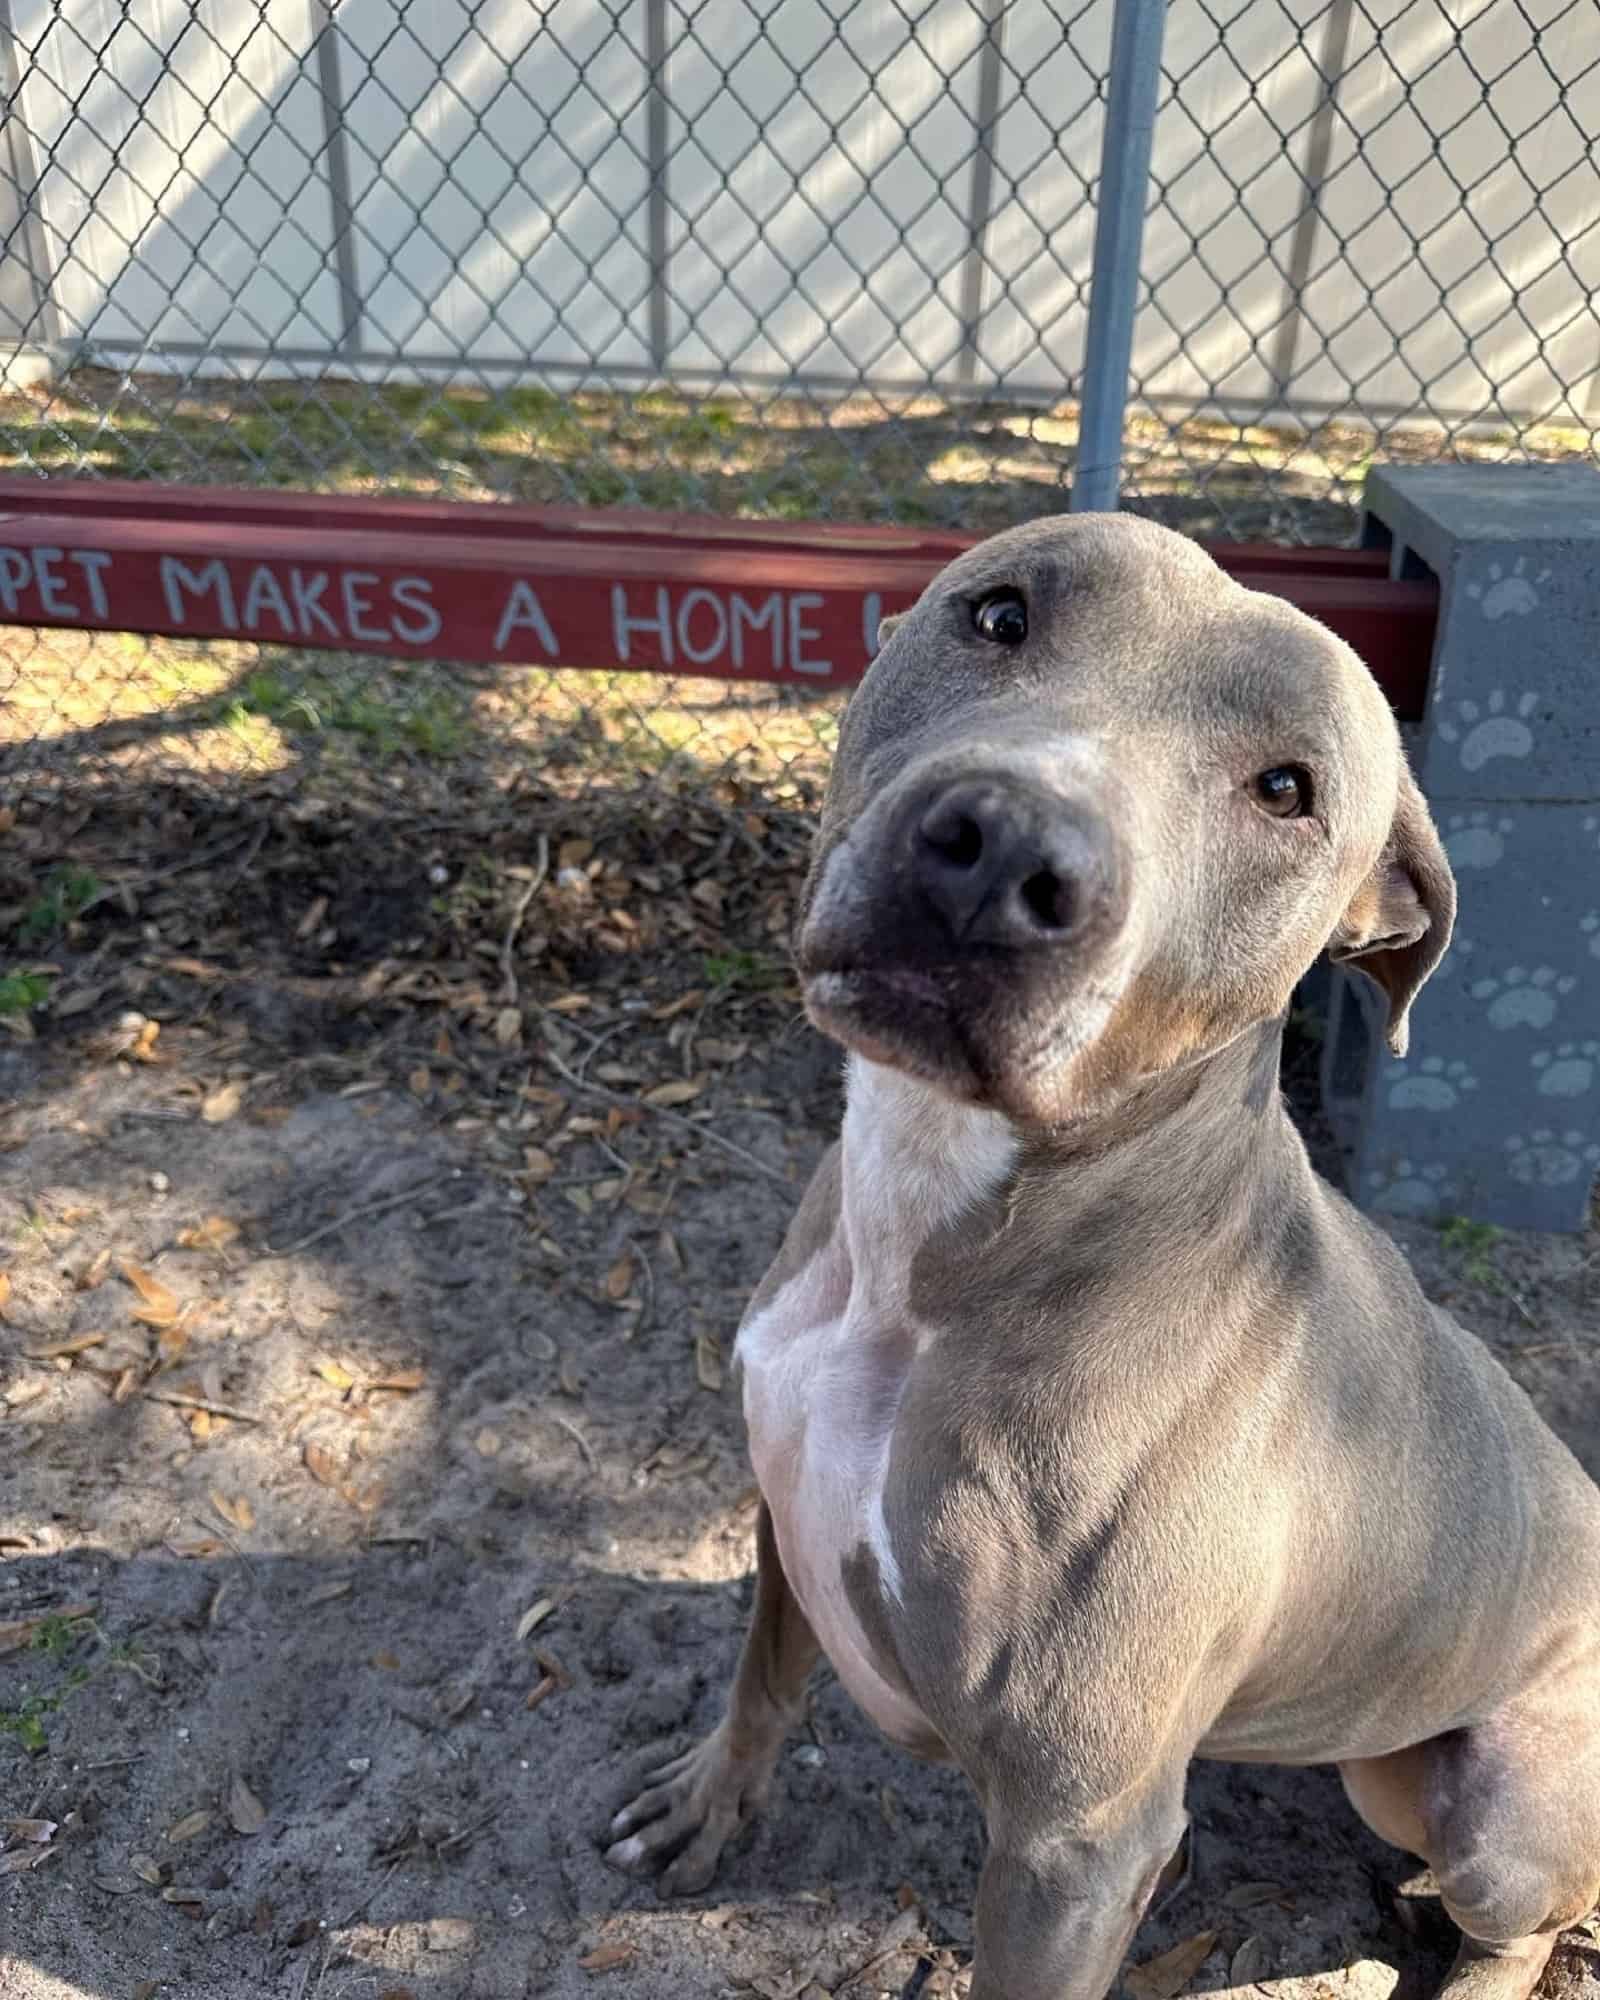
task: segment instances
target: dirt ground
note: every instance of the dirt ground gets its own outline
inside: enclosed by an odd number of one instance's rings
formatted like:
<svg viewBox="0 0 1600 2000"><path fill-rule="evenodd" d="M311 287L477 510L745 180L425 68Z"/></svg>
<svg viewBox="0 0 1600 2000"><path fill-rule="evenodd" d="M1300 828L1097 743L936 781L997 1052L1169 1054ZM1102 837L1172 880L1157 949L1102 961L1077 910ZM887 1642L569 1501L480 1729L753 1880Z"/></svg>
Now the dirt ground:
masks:
<svg viewBox="0 0 1600 2000"><path fill-rule="evenodd" d="M0 920L29 925L50 998L0 1036L0 1985L4 2000L193 1996L445 2000L754 1994L777 2000L948 1994L966 1957L982 1829L963 1780L887 1749L823 1672L766 1816L707 1895L673 1906L601 1865L596 1836L625 1767L650 1741L715 1719L747 1602L753 1494L724 1359L733 1328L837 1115L837 1060L798 1020L781 935L804 852L806 798L714 787L598 801L498 781L468 802L458 785L324 798L242 783L220 804L147 784L17 801L0 844ZM1449 1946L1423 1882L1360 1827L1329 1772L1197 1771L1194 1880L1135 1940L1125 1984L1136 2000L1227 1990L1411 2000L1438 1978ZM1600 1473L1600 1226L1579 1240L1402 1227L1429 1289L1489 1337L1593 1472ZM1600 1996L1600 1931L1564 1943L1545 1993ZM1303 1104L1310 1061L1302 1022L1287 1079Z"/></svg>

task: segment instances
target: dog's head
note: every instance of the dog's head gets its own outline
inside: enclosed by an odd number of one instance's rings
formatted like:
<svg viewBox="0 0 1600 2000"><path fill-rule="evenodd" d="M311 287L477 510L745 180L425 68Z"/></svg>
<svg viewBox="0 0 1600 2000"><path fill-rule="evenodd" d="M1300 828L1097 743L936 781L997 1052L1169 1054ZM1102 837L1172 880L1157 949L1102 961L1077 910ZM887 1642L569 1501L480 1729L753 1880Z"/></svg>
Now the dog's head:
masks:
<svg viewBox="0 0 1600 2000"><path fill-rule="evenodd" d="M886 622L880 653L847 710L797 931L797 956L812 1019L845 1045L1028 1123L1057 1125L1102 1111L1144 1081L1197 1060L1286 1009L1295 984L1323 948L1355 960L1387 993L1390 1046L1403 1053L1409 1004L1445 949L1454 916L1454 883L1383 696L1361 661L1332 634L1282 600L1240 588L1192 541L1127 515L1044 520L997 535L952 563L903 617Z"/></svg>

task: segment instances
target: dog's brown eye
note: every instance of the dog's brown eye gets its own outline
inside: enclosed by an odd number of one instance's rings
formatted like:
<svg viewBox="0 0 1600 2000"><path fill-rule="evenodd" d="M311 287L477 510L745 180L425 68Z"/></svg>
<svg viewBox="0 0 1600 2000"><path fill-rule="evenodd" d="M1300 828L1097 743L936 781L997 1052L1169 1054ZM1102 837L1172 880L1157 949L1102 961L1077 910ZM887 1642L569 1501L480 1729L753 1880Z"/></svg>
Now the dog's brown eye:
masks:
<svg viewBox="0 0 1600 2000"><path fill-rule="evenodd" d="M974 624L979 634L991 642L1010 647L1020 644L1027 636L1027 615L1025 603L1019 593L1011 590L995 591L978 602L974 609Z"/></svg>
<svg viewBox="0 0 1600 2000"><path fill-rule="evenodd" d="M1310 810L1311 788L1309 774L1300 767L1283 766L1270 768L1258 774L1254 781L1255 799L1267 813L1280 818L1302 817Z"/></svg>

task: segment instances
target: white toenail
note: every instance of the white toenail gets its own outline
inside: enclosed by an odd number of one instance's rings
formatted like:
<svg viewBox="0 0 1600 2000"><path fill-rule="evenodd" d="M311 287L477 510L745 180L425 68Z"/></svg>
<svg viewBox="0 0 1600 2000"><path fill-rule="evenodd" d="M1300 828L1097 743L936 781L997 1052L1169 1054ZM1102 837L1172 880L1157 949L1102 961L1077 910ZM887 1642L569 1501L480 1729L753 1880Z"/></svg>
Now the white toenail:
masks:
<svg viewBox="0 0 1600 2000"><path fill-rule="evenodd" d="M614 1835L620 1835L626 1831L628 1822L628 1813L626 1807L615 1814L611 1823L610 1830Z"/></svg>
<svg viewBox="0 0 1600 2000"><path fill-rule="evenodd" d="M615 1858L621 1865L630 1866L641 1858L644 1850L641 1838L637 1835L621 1843L615 1850Z"/></svg>

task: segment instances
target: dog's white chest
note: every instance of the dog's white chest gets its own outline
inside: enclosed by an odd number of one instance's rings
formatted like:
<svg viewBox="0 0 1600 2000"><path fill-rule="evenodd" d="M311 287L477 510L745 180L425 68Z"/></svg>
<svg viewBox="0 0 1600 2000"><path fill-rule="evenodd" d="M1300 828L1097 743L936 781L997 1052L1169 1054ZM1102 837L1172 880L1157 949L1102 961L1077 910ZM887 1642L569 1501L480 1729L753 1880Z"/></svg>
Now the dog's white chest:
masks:
<svg viewBox="0 0 1600 2000"><path fill-rule="evenodd" d="M1015 1146L1002 1120L947 1104L908 1080L854 1059L845 1127L841 1214L831 1238L741 1330L738 1345L751 1454L789 1580L819 1641L854 1699L887 1735L908 1744L926 1740L929 1727L914 1703L882 1673L846 1585L846 1566L871 1553L880 1592L899 1596L899 1570L884 1515L884 1492L900 1409L925 1334L909 1305L912 1258L927 1235L992 1190L1010 1166Z"/></svg>

